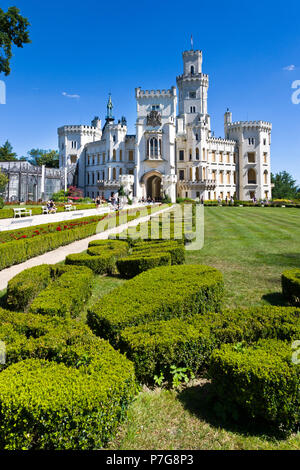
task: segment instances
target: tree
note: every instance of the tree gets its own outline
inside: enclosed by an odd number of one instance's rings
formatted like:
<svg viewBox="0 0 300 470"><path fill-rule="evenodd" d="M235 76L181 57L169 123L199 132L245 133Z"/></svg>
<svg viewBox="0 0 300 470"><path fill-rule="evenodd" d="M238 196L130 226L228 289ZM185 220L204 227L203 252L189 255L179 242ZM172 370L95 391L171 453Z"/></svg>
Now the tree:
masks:
<svg viewBox="0 0 300 470"><path fill-rule="evenodd" d="M12 145L8 142L8 139L2 147L0 147L0 161L16 161L17 159L17 154L14 152L13 151Z"/></svg>
<svg viewBox="0 0 300 470"><path fill-rule="evenodd" d="M5 189L8 182L8 178L1 170L0 168L0 195L2 195Z"/></svg>
<svg viewBox="0 0 300 470"><path fill-rule="evenodd" d="M29 163L36 166L40 166L44 165L51 168L58 168L59 166L59 155L58 151L54 150L32 149L32 150L28 152L29 157L28 158Z"/></svg>
<svg viewBox="0 0 300 470"><path fill-rule="evenodd" d="M299 194L297 194L300 188L296 186L296 180L293 179L292 175L285 171L283 171L276 174L275 175L271 174L271 181L274 185L274 188L272 190L272 199L291 199L299 197Z"/></svg>
<svg viewBox="0 0 300 470"><path fill-rule="evenodd" d="M68 189L68 195L72 200L72 198L75 199L83 198L83 191L75 186L70 186Z"/></svg>
<svg viewBox="0 0 300 470"><path fill-rule="evenodd" d="M6 76L10 74L10 60L12 56L12 46L14 45L22 49L24 43L30 43L29 33L27 28L30 24L27 19L21 16L19 8L13 7L9 7L6 13L0 8L0 73L3 72Z"/></svg>

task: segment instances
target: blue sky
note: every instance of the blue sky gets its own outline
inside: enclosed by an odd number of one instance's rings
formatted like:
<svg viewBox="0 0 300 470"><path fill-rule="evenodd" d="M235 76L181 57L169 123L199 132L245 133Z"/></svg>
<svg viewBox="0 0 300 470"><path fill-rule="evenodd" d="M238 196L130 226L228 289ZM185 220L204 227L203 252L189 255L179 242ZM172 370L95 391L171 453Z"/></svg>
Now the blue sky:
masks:
<svg viewBox="0 0 300 470"><path fill-rule="evenodd" d="M96 114L104 120L108 93L112 93L115 117L127 116L130 133L135 133L135 105L134 90L138 85L145 89L166 88L176 84L176 76L182 72L181 51L190 48L191 32L194 39L194 47L203 51L203 72L210 74L210 83L208 107L215 136L223 136L223 114L227 106L232 110L234 120L265 120L273 122L272 143L272 172L287 170L300 182L300 106L291 102L293 80L300 80L300 39L299 26L300 4L295 1L216 1L212 3L191 0L187 3L175 0L161 1L138 1L54 0L47 2L36 0L1 0L1 8L5 10L15 4L31 22L30 33L32 43L15 50L11 65L12 71L9 77L0 77L6 83L7 93L6 105L0 105L0 145L8 138L20 157L32 148L57 148L57 127L66 124L88 124Z"/></svg>

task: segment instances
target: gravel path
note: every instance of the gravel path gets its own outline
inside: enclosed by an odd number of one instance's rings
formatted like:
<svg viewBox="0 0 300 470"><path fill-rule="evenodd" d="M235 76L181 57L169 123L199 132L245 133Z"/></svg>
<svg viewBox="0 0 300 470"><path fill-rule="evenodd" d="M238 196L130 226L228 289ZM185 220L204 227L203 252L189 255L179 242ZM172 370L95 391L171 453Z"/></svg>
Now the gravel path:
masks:
<svg viewBox="0 0 300 470"><path fill-rule="evenodd" d="M6 288L9 280L25 269L43 264L54 264L64 260L66 256L72 253L79 253L87 249L90 241L103 239L107 239L109 235L120 233L128 227L136 226L140 223L148 221L152 215L148 216L139 218L130 222L97 234L93 236L77 241L41 255L30 259L25 262L10 267L0 271L0 291ZM155 212L153 215L157 215L171 209L171 207L168 207L160 211Z"/></svg>

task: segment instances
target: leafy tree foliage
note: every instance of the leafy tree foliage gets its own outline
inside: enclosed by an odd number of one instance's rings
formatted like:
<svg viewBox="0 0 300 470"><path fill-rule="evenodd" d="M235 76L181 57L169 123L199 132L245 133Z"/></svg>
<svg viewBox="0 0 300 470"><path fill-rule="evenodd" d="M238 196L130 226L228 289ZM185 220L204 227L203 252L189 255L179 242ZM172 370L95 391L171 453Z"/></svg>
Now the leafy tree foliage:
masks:
<svg viewBox="0 0 300 470"><path fill-rule="evenodd" d="M292 175L285 171L283 171L275 174L271 174L271 182L274 184L274 188L272 190L272 199L291 199L299 197L299 192L300 188L296 184L296 180L293 179Z"/></svg>
<svg viewBox="0 0 300 470"><path fill-rule="evenodd" d="M31 42L29 36L28 27L30 24L27 19L20 15L20 10L15 7L10 7L5 13L0 7L0 73L3 72L6 76L10 74L10 60L12 56L12 45L23 48L23 44Z"/></svg>
<svg viewBox="0 0 300 470"><path fill-rule="evenodd" d="M29 163L30 163L36 166L40 166L44 165L51 168L58 168L59 166L59 155L58 151L54 150L33 149L28 152L29 157L28 158Z"/></svg>
<svg viewBox="0 0 300 470"><path fill-rule="evenodd" d="M13 151L12 145L10 144L8 140L7 140L1 148L0 146L0 161L16 161L17 159L17 154L14 152Z"/></svg>
<svg viewBox="0 0 300 470"><path fill-rule="evenodd" d="M0 169L0 196L3 193L8 182L8 178Z"/></svg>

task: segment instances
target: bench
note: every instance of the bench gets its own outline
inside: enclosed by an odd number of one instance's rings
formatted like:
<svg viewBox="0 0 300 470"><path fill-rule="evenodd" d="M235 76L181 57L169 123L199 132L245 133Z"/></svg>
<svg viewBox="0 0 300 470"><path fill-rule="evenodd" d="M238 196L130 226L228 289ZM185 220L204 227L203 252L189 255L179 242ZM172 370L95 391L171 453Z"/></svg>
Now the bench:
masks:
<svg viewBox="0 0 300 470"><path fill-rule="evenodd" d="M29 215L30 216L32 215L32 211L31 209L21 208L14 208L14 218L18 217L18 216L20 217Z"/></svg>
<svg viewBox="0 0 300 470"><path fill-rule="evenodd" d="M74 206L71 204L66 204L65 207L65 211L67 211L76 210L76 206Z"/></svg>

